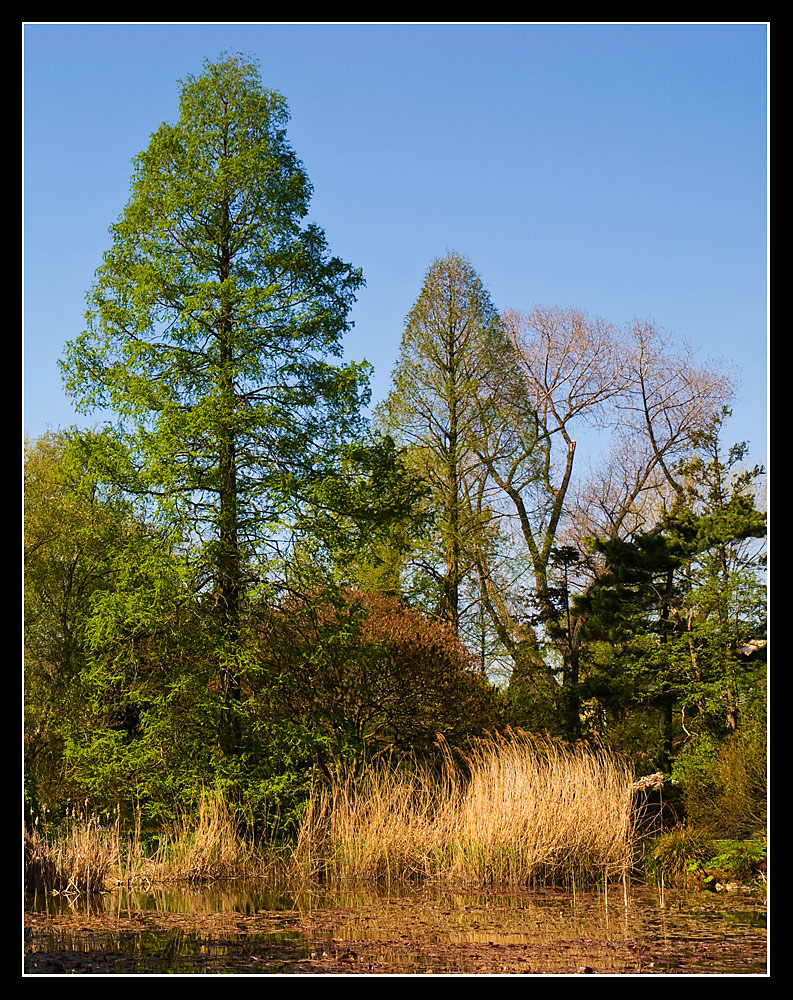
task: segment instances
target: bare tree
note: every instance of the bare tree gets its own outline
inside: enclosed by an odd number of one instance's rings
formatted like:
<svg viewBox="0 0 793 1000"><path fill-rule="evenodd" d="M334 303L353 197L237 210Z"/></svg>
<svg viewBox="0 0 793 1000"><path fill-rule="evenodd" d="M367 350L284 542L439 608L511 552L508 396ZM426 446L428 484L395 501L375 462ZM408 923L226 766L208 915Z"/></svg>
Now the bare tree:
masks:
<svg viewBox="0 0 793 1000"><path fill-rule="evenodd" d="M567 728L575 734L579 723L580 654L585 618L570 599L573 587L581 594L597 584L599 566L586 551L586 537L627 538L657 522L658 514L683 490L674 473L676 464L690 449L692 436L729 397L730 383L723 371L696 367L690 351L674 352L668 338L652 324L636 322L622 332L604 321L575 310L541 308L525 315L510 311L501 318L514 354L501 376L498 402L480 410L480 459L488 474L483 493L496 489L507 504L509 519L525 551L534 616L505 596L504 579L483 556L477 565L490 616L507 649L532 669L548 671L540 650L540 638L550 641L560 662ZM598 473L580 482L574 474L578 435L596 429L605 432L609 446L598 463ZM531 434L526 432L526 421L533 422Z"/></svg>
<svg viewBox="0 0 793 1000"><path fill-rule="evenodd" d="M438 613L459 632L464 615L463 594L480 616L486 614L501 646L538 685L561 687L567 731L578 732L580 660L586 618L574 598L597 586L602 567L585 542L589 537L628 539L651 528L682 490L675 468L691 447L692 436L729 397L729 379L718 369L697 366L689 349L678 350L655 325L637 321L623 329L576 309L538 308L526 314L508 310L499 320L470 263L457 254L433 262L406 327L392 392L382 410L387 428L412 446L414 458L430 489L438 520L424 568L438 580ZM599 455L588 477L575 466L581 436Z"/></svg>

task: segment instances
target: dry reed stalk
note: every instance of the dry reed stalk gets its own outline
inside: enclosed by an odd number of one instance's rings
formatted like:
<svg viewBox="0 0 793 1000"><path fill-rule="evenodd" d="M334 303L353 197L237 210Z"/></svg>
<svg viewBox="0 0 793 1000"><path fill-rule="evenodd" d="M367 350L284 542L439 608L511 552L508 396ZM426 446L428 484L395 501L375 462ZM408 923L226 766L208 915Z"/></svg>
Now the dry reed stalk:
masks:
<svg viewBox="0 0 793 1000"><path fill-rule="evenodd" d="M274 867L274 858L264 855L244 835L243 825L220 793L206 793L201 799L197 818L184 817L175 824L170 838L161 848L155 858L151 881L168 881L177 880L202 881L263 875Z"/></svg>
<svg viewBox="0 0 793 1000"><path fill-rule="evenodd" d="M441 778L426 769L375 765L358 781L342 776L330 787L319 791L304 818L293 862L308 875L320 872L339 879L392 878L450 879L512 883L600 877L606 868L616 874L630 861L632 830L631 768L614 757L581 747L571 748L511 732L506 738L480 743L465 760L466 781L448 753Z"/></svg>
<svg viewBox="0 0 793 1000"><path fill-rule="evenodd" d="M575 874L589 878L609 864L618 867L628 861L631 830L630 770L614 758L582 747L567 748L551 742L521 735L489 745L480 744L470 757L471 780L459 817L458 852L453 865L461 874L470 864L470 852L488 869L478 872L496 881L525 882L541 874L553 880Z"/></svg>
<svg viewBox="0 0 793 1000"><path fill-rule="evenodd" d="M121 837L118 813L111 826L101 827L99 817L72 813L64 827L51 837L43 837L36 828L24 834L25 866L25 884L28 891L46 891L66 894L101 891L118 885L153 884L178 880L207 881L249 875L261 875L276 871L275 852L266 855L245 839L240 824L220 794L208 794L201 799L197 818L184 817L173 829L170 839L162 842L154 858L145 854L142 844L139 817L132 835L126 839Z"/></svg>
<svg viewBox="0 0 793 1000"><path fill-rule="evenodd" d="M57 877L57 871L49 844L40 834L35 826L31 832L24 830L25 889L30 892L43 892L55 888Z"/></svg>
<svg viewBox="0 0 793 1000"><path fill-rule="evenodd" d="M43 837L35 827L32 833L25 832L25 880L28 891L48 891L64 893L101 892L113 881L117 881L117 875L121 862L117 822L110 828L102 827L96 815L79 815L73 810L64 829L53 838Z"/></svg>

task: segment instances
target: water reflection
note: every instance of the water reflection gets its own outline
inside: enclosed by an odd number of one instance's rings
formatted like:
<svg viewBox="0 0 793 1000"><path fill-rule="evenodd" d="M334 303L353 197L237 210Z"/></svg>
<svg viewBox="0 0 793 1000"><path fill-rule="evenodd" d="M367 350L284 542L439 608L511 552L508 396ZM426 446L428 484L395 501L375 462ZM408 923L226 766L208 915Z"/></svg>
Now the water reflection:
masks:
<svg viewBox="0 0 793 1000"><path fill-rule="evenodd" d="M135 969L116 967L105 971L333 972L356 963L356 971L380 970L454 972L505 971L576 971L597 964L597 972L676 971L764 973L765 906L750 894L664 894L645 889L581 892L467 892L435 889L276 887L262 881L238 880L191 888L173 885L120 890L97 897L39 896L28 901L33 931L26 947L29 954L78 952L92 956L134 956ZM219 958L235 965L217 968Z"/></svg>

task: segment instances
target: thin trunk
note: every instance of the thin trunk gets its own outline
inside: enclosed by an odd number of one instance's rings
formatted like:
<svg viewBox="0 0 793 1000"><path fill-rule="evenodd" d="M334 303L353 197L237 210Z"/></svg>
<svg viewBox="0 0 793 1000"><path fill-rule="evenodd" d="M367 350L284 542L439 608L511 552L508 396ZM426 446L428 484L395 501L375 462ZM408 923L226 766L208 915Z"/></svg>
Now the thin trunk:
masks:
<svg viewBox="0 0 793 1000"><path fill-rule="evenodd" d="M220 285L220 311L218 329L220 365L218 379L220 414L218 437L219 508L217 574L217 594L220 617L225 628L227 640L234 648L239 640L241 563L239 541L238 477L236 431L235 427L236 407L234 376L233 322L232 305L229 299L228 284L231 274L231 255L229 237L231 228L228 195L224 193L222 205L222 231L219 273ZM232 665L223 668L223 684L226 703L219 734L222 746L227 752L235 749L239 741L239 731L235 710L240 700L241 688L239 675Z"/></svg>
<svg viewBox="0 0 793 1000"><path fill-rule="evenodd" d="M659 762L662 770L666 773L671 772L671 759L673 752L673 715L675 699L671 692L663 691L659 699L662 712L662 747ZM668 637L668 624L671 612L671 602L673 593L674 571L671 567L667 572L660 616L661 627L660 640L662 644L666 644Z"/></svg>
<svg viewBox="0 0 793 1000"><path fill-rule="evenodd" d="M460 512L459 433L459 422L457 388L457 370L454 337L455 331L454 319L450 316L447 334L448 339L446 347L448 361L447 390L449 413L448 449L448 494L447 498L448 534L446 545L446 571L443 583L442 616L456 634L459 629L459 600L461 549L460 540Z"/></svg>

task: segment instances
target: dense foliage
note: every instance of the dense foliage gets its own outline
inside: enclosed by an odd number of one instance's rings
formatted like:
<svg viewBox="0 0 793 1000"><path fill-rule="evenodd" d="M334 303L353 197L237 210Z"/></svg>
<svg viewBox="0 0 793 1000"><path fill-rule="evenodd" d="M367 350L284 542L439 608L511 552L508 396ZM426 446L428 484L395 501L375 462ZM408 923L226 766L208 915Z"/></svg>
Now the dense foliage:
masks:
<svg viewBox="0 0 793 1000"><path fill-rule="evenodd" d="M296 596L271 612L266 623L266 643L272 695L278 714L332 738L340 734L368 753L392 750L425 750L433 746L439 734L453 744L498 724L495 690L474 668L473 658L463 644L444 624L406 606L397 598L383 594L345 591L332 600L328 594Z"/></svg>

